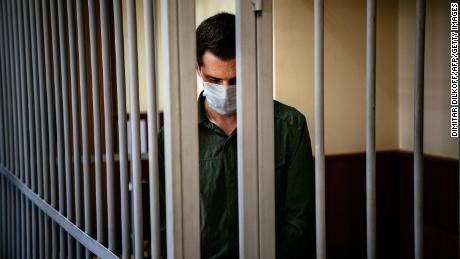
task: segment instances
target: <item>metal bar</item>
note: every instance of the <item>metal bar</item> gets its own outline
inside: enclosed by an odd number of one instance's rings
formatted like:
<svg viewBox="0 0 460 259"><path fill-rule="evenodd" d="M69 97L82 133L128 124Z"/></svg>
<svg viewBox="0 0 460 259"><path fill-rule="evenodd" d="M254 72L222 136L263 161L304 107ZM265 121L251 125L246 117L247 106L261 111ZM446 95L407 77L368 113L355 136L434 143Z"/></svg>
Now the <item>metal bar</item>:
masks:
<svg viewBox="0 0 460 259"><path fill-rule="evenodd" d="M14 169L14 156L15 152L14 147L14 121L13 104L12 93L14 81L14 71L13 48L13 44L12 39L13 41L12 32L12 26L11 22L12 20L10 16L11 14L11 2L7 1L7 14L9 15L7 19L8 23L7 25L8 31L8 51L9 57L8 55L9 63L9 80L7 98L8 98L9 120L9 145L11 145L9 148L9 168Z"/></svg>
<svg viewBox="0 0 460 259"><path fill-rule="evenodd" d="M63 229L79 242L87 248L91 250L96 256L103 258L118 258L117 256L98 242L86 234L66 217L59 212L33 192L25 185L4 166L0 165L0 174L6 177L10 184L22 192L38 209L49 217L55 222L60 225Z"/></svg>
<svg viewBox="0 0 460 259"><path fill-rule="evenodd" d="M120 0L114 0L113 4L114 10L115 52L116 63L117 87L117 102L118 124L119 153L120 171L120 187L121 203L122 245L122 258L126 259L130 258L131 252L130 238L131 230L130 222L129 193L128 187L129 183L128 172L127 134L126 117L126 108L125 85L125 69L123 32L121 4Z"/></svg>
<svg viewBox="0 0 460 259"><path fill-rule="evenodd" d="M38 177L41 178L41 185L39 185L39 195L41 194L44 200L49 200L49 187L48 180L49 166L48 143L47 124L46 109L45 80L43 44L43 34L42 13L41 2L36 0L35 5L36 26L37 40L37 57L39 88L39 103L41 136L42 168L42 174ZM39 212L39 218L40 224L38 229L43 231L40 235L40 256L44 256L44 258L50 258L49 244L50 240L48 235L49 223L43 213Z"/></svg>
<svg viewBox="0 0 460 259"><path fill-rule="evenodd" d="M16 74L15 83L15 101L16 105L15 109L16 115L16 129L17 161L17 172L14 172L20 177L21 181L23 179L24 169L23 144L22 131L23 127L22 122L22 116L21 93L21 86L20 63L20 54L19 41L18 14L17 1L14 1L13 4L14 29L15 63L15 76ZM17 230L16 234L18 235L21 233ZM16 196L16 202L18 199ZM19 249L16 251L19 252ZM16 255L19 256L19 253ZM16 211L19 212L19 210Z"/></svg>
<svg viewBox="0 0 460 259"><path fill-rule="evenodd" d="M27 236L26 227L27 229L26 220L26 208L25 210L26 199L22 193L21 194L21 238L21 258L27 258L27 253L26 251L27 247L26 242Z"/></svg>
<svg viewBox="0 0 460 259"><path fill-rule="evenodd" d="M8 258L13 258L12 251L12 217L13 219L11 212L11 195L12 193L11 188L11 184L9 183L7 183L7 211L8 217L7 221L8 227L7 225L8 237L8 241L7 250Z"/></svg>
<svg viewBox="0 0 460 259"><path fill-rule="evenodd" d="M27 232L26 230L27 238L27 249L26 258L32 258L32 237L33 229L31 225L32 219L31 215L32 213L30 207L30 203L28 199L26 197L26 224Z"/></svg>
<svg viewBox="0 0 460 259"><path fill-rule="evenodd" d="M424 257L423 232L423 224L424 220L423 213L423 141L424 91L424 73L425 35L426 0L416 0L416 32L414 82L414 165L414 239L415 259L421 259Z"/></svg>
<svg viewBox="0 0 460 259"><path fill-rule="evenodd" d="M32 84L33 86L32 75L31 52L31 46L30 42L31 34L29 19L29 11L28 0L23 0L23 10L22 8L24 23L24 41L26 77L25 75L26 83L28 110L27 115L28 113L29 157L30 161L27 168L28 174L26 174L26 184L30 189L34 188L35 170L35 135L33 113L34 102ZM35 255L36 247L35 245L36 241L35 237L36 225L32 223L33 213L30 204L26 199L26 206L27 250L27 258L31 258Z"/></svg>
<svg viewBox="0 0 460 259"><path fill-rule="evenodd" d="M17 52L17 40L16 35L17 29L15 15L15 1L11 1L10 6L10 17L11 21L10 30L10 42L12 43L11 48L10 56L11 60L12 71L12 75L11 92L10 92L12 103L11 109L13 121L12 127L13 139L13 163L12 165L14 175L19 175L19 161L18 138L18 130L17 105L16 99L17 79L18 79L17 72L17 60L16 56ZM17 231L13 231L13 239L15 236ZM15 254L15 250L13 250L13 256L18 256ZM12 201L15 199L12 195ZM15 220L15 218L12 219Z"/></svg>
<svg viewBox="0 0 460 259"><path fill-rule="evenodd" d="M114 183L114 162L113 139L113 129L112 122L113 118L112 113L112 94L111 90L112 84L110 66L110 57L109 32L108 25L109 19L108 15L107 0L100 0L100 15L101 37L102 63L104 98L104 126L105 132L106 176L107 193L108 239L108 246L111 251L114 251L116 247L115 211L115 207L114 198L115 194Z"/></svg>
<svg viewBox="0 0 460 259"><path fill-rule="evenodd" d="M5 129L6 131L5 135L6 139L6 156L5 165L9 168L11 164L11 147L12 149L11 140L11 124L12 126L11 120L9 91L11 83L11 77L10 70L11 70L9 54L10 54L9 39L10 39L9 34L9 25L7 13L8 13L8 0L5 0L3 6L3 21L5 40L5 70L6 74L5 95L6 127Z"/></svg>
<svg viewBox="0 0 460 259"><path fill-rule="evenodd" d="M61 82L59 85L62 89L56 90L55 96L61 97L57 103L59 103L59 109L62 109L60 116L56 120L56 126L58 130L58 174L61 178L59 181L59 192L63 198L59 200L59 211L63 214L67 212L67 217L69 217L69 209L65 207L72 207L69 201L73 200L69 197L71 192L70 185L70 173L68 148L64 152L62 145L62 135L64 135L64 145L68 147L68 125L66 122L66 118L68 114L66 106L68 105L63 102L67 97L68 76L67 75L67 50L65 32L64 7L62 1L57 1L57 13L58 19L57 23L59 28L59 48L60 52L59 54L60 60ZM68 254L72 254L72 248L67 246L66 242L65 231L61 227L60 236L60 254L61 258L66 258ZM63 193L67 193L67 198L65 201ZM66 175L64 178L64 161L65 163L65 171ZM64 179L68 182L64 185ZM66 130L66 132L62 131ZM59 139L60 135L61 139Z"/></svg>
<svg viewBox="0 0 460 259"><path fill-rule="evenodd" d="M165 83L165 104L164 108L165 122L165 170L166 204L167 258L200 258L199 174L198 153L198 131L196 93L195 88L188 86L196 84L196 73L194 69L196 63L195 48L195 1L176 0L172 1L161 0L162 38L164 51L163 68ZM185 214L187 218L187 224L185 224Z"/></svg>
<svg viewBox="0 0 460 259"><path fill-rule="evenodd" d="M8 150L7 149L7 128L6 130L7 120L6 97L7 75L6 53L7 49L6 40L7 39L5 27L4 16L5 9L4 4L5 1L0 1L2 18L0 20L2 23L0 26L2 38L1 41L2 46L1 51L2 56L1 59L2 83L1 91L2 95L2 102L0 106L2 109L2 125L3 123L2 132L2 148L1 146L2 153L0 158L3 165L6 165L7 155Z"/></svg>
<svg viewBox="0 0 460 259"><path fill-rule="evenodd" d="M258 201L258 150L257 117L257 74L256 21L251 1L236 1L236 57L237 63L236 67L237 71L237 121L238 133L237 137L238 147L238 196L239 218L239 240L240 258L260 258L259 228Z"/></svg>
<svg viewBox="0 0 460 259"><path fill-rule="evenodd" d="M259 190L258 196L259 202L259 228L260 258L270 258L274 259L276 257L275 214L275 164L266 161L275 161L274 109L273 100L273 0L264 0L262 4L262 9L256 12L257 47L257 114L258 150L259 170L258 174Z"/></svg>
<svg viewBox="0 0 460 259"><path fill-rule="evenodd" d="M77 69L77 65L75 35L75 19L73 1L71 0L67 0L67 26L69 50L70 70L71 103L72 129L73 153L70 161L73 161L74 184L75 222L79 228L83 228L82 219L81 184L80 151L79 115L78 98ZM76 244L76 258L82 258L82 247ZM71 153L69 149L69 158Z"/></svg>
<svg viewBox="0 0 460 259"><path fill-rule="evenodd" d="M324 133L324 17L324 0L315 0L314 3L314 90L315 134L315 179L316 219L316 253L318 259L326 259L326 239L325 194L325 186Z"/></svg>
<svg viewBox="0 0 460 259"><path fill-rule="evenodd" d="M152 258L160 258L160 251L161 247L160 242L160 208L158 158L157 123L157 111L156 70L156 24L155 19L156 1L144 0L144 21L146 69L147 79L148 101L147 119L148 125L148 135L149 173L149 196L150 206L151 254Z"/></svg>
<svg viewBox="0 0 460 259"><path fill-rule="evenodd" d="M29 147L27 171L30 172L26 176L26 185L32 188L32 183L31 185L32 178L35 172L35 147L34 142L35 134L35 130L33 130L33 108L34 106L32 88L32 77L30 41L29 26L29 21L28 19L29 15L27 3L27 0L22 0L23 6L22 12L23 10L24 40L25 62L25 84L27 95L26 103L27 101L28 107L27 113L28 127L27 125L29 135L27 139L29 142Z"/></svg>
<svg viewBox="0 0 460 259"><path fill-rule="evenodd" d="M56 0L50 0L50 9L52 40L53 64L54 88L55 108L56 136L57 158L58 189L59 197L59 212L64 215L66 210L65 197L65 186L63 157L62 122L62 101L60 89L61 84L60 71L60 52L57 9L56 4ZM65 258L66 254L65 231L61 228L59 228L59 252L60 258Z"/></svg>
<svg viewBox="0 0 460 259"><path fill-rule="evenodd" d="M6 41L5 39L6 45L6 65L7 73L6 96L7 127L6 128L7 132L6 137L7 135L7 157L6 164L8 168L11 168L12 160L12 137L11 133L12 119L11 110L10 112L11 107L10 103L11 101L10 97L11 81L11 61L10 57L11 53L10 43L11 37L9 36L10 28L10 23L8 18L9 2L10 1L6 0L5 1L3 12L5 31Z"/></svg>
<svg viewBox="0 0 460 259"><path fill-rule="evenodd" d="M74 190L73 189L71 170L70 130L69 115L69 111L68 88L69 86L67 70L67 52L65 22L64 17L65 13L62 1L58 1L58 11L59 29L61 68L61 72L62 82L61 86L62 96L62 109L63 121L64 151L65 171L66 185L66 216L70 221L74 221L74 207L72 194ZM75 243L72 239L70 234L68 234L67 243L68 257L73 259L74 253Z"/></svg>
<svg viewBox="0 0 460 259"><path fill-rule="evenodd" d="M4 90L6 82L5 79L6 76L4 60L5 52L5 48L4 41L6 37L5 37L4 33L3 26L0 26L0 37L1 35L0 44L0 66L1 80L2 84L0 87L0 91L2 104L0 104L0 109L1 107L2 111L0 114L0 163L4 163L5 158L5 145L4 128L6 123L4 123L4 112L6 112L4 106L5 102L4 97ZM3 1L0 1L0 8L3 9ZM3 245L4 240L2 238L0 245ZM0 253L1 256L3 254L1 253ZM3 20L2 23L3 25Z"/></svg>
<svg viewBox="0 0 460 259"><path fill-rule="evenodd" d="M6 91L8 79L7 64L7 43L6 45L7 39L7 35L5 25L6 27L6 22L3 20L6 19L4 12L6 12L5 1L0 2L2 9L2 18L0 18L2 23L1 27L2 33L2 102L1 106L2 110L2 119L3 123L2 132L2 150L1 163L5 165L7 161L8 149L7 145L8 141L7 136L8 132L7 129L8 121L6 97Z"/></svg>
<svg viewBox="0 0 460 259"><path fill-rule="evenodd" d="M37 46L37 32L34 9L34 5L35 1L29 1L29 9L31 41L32 70L32 77L31 86L33 90L32 96L34 100L34 106L32 112L34 119L34 123L32 127L33 131L36 131L35 140L36 159L35 173L32 177L32 190L39 195L41 195L41 188L42 162L40 149L41 147L41 135L39 107L38 92L38 83ZM33 233L33 253L34 257L41 257L42 238L41 237L43 227L40 215L35 207L32 207Z"/></svg>
<svg viewBox="0 0 460 259"><path fill-rule="evenodd" d="M366 199L367 231L367 259L375 259L377 255L376 252L376 153L375 140L376 142L375 123L376 93L376 0L367 0L367 27L366 38Z"/></svg>
<svg viewBox="0 0 460 259"><path fill-rule="evenodd" d="M14 190L14 217L14 223L16 227L15 232L16 230L14 243L15 248L15 252L16 258L21 258L21 241L20 243L21 237L21 225L20 221L21 217L19 197L19 192L15 187ZM18 180L20 181L20 177Z"/></svg>
<svg viewBox="0 0 460 259"><path fill-rule="evenodd" d="M6 243L7 239L6 234L6 227L7 223L6 218L6 210L7 212L5 205L6 205L6 201L5 199L6 193L5 180L3 176L0 176L0 187L1 185L0 195L1 205L0 203L1 212L0 210L1 220L1 235L0 233L1 239L1 249L0 254L2 257L6 257ZM2 42L4 38L3 35L3 31L2 33ZM5 85L2 85L2 89L3 87ZM2 160L2 164L3 162L5 160ZM2 4L1 1L0 4ZM3 60L3 55L2 58Z"/></svg>
<svg viewBox="0 0 460 259"><path fill-rule="evenodd" d="M82 135L82 152L83 172L84 190L85 232L88 235L92 236L91 197L90 166L89 155L88 110L88 103L86 69L86 37L84 29L84 22L82 0L76 0L77 20L78 46L80 92L81 123ZM87 253L87 258L89 258L89 253Z"/></svg>
<svg viewBox="0 0 460 259"><path fill-rule="evenodd" d="M98 61L98 47L97 40L96 17L96 12L94 0L88 0L89 23L90 39L91 61L92 89L93 111L94 137L95 166L96 182L96 216L97 236L97 240L102 243L105 241L104 223L103 216L102 189L102 159L101 142L100 109L99 80L98 70L99 66Z"/></svg>
<svg viewBox="0 0 460 259"><path fill-rule="evenodd" d="M13 63L13 68L14 72L13 77L14 81L12 85L12 97L13 105L12 109L13 115L13 128L14 138L13 142L15 146L14 149L14 169L13 173L18 177L20 177L20 150L19 125L19 121L18 114L19 116L18 89L19 73L18 65L19 57L18 59L17 37L18 39L17 29L16 4L14 0L11 4L12 33L13 41L12 49ZM17 198L17 193L15 188L12 188L11 208L12 214L12 229L13 233L11 242L12 242L11 248L13 257L19 257L18 245L19 225L17 221L18 217L18 206L16 206Z"/></svg>
<svg viewBox="0 0 460 259"><path fill-rule="evenodd" d="M2 20L2 26L0 26L0 33L1 37L0 44L1 44L0 51L0 64L2 85L0 89L2 104L0 104L2 111L0 115L0 139L1 143L0 148L0 163L4 164L5 162L6 143L5 132L4 127L5 129L6 125L4 113L6 113L5 104L5 93L4 91L6 86L6 82L5 53L5 49L6 47L4 42L6 39L3 26L4 24ZM3 1L0 1L0 5L2 10L4 10ZM2 239L2 246L4 243L4 239Z"/></svg>
<svg viewBox="0 0 460 259"><path fill-rule="evenodd" d="M134 0L127 0L126 4L127 12L128 36L128 60L130 85L130 120L132 139L131 162L131 181L133 185L133 206L133 222L135 222L134 227L134 250L133 248L134 258L138 259L143 257L143 237L142 196L141 173L139 123L139 106L138 77L137 42L136 13L136 8Z"/></svg>
<svg viewBox="0 0 460 259"><path fill-rule="evenodd" d="M48 139L49 163L49 173L50 183L49 190L50 196L46 195L50 198L51 206L57 209L56 186L56 171L55 142L55 135L54 104L53 100L54 98L51 79L50 43L49 14L48 8L46 0L42 0L43 34L44 55L45 61L45 78L47 102L47 118L48 126L47 130L49 138ZM48 257L57 258L58 241L57 226L54 222L51 222L52 226L51 233L51 254L48 254ZM47 231L50 228L46 227Z"/></svg>
<svg viewBox="0 0 460 259"><path fill-rule="evenodd" d="M21 85L20 89L21 93L21 117L22 125L21 125L23 144L22 142L23 150L23 160L24 165L21 179L23 183L29 184L28 183L29 178L28 175L30 163L29 165L29 152L28 125L27 126L28 121L27 106L26 71L25 48L24 40L25 36L23 19L23 8L22 1L17 1L17 9L19 41L20 59L20 75ZM22 211L25 215L24 206L24 201L22 196ZM25 250L24 248L22 255L25 258ZM25 219L23 217L23 224ZM25 227L25 224L22 225Z"/></svg>

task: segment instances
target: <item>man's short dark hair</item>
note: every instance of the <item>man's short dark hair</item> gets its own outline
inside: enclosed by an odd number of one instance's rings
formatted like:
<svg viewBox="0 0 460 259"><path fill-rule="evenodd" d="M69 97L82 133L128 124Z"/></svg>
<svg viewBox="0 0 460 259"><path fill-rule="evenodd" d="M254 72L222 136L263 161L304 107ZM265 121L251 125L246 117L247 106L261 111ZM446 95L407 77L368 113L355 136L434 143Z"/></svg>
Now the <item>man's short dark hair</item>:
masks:
<svg viewBox="0 0 460 259"><path fill-rule="evenodd" d="M235 58L235 15L228 13L222 12L208 18L201 23L196 30L197 61L199 66L203 66L202 57L205 52L209 50L213 54L223 60L227 60Z"/></svg>

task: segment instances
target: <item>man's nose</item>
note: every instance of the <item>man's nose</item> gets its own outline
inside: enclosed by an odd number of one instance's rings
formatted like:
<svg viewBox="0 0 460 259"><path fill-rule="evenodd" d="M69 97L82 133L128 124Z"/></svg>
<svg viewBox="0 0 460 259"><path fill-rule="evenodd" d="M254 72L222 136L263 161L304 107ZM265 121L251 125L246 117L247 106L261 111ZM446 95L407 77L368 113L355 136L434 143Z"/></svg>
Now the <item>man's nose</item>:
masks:
<svg viewBox="0 0 460 259"><path fill-rule="evenodd" d="M222 85L226 86L230 86L231 85L230 80L222 80Z"/></svg>

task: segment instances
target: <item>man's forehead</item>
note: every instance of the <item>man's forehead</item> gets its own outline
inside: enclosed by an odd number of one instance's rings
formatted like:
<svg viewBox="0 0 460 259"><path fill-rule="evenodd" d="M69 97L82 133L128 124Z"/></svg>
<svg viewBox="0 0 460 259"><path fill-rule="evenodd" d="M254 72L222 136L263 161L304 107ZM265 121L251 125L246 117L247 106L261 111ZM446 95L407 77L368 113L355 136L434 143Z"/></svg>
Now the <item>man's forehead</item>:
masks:
<svg viewBox="0 0 460 259"><path fill-rule="evenodd" d="M234 78L236 75L236 59L223 60L213 54L209 51L206 51L202 58L203 64L202 70L207 76L211 76L217 78L223 79L228 78Z"/></svg>

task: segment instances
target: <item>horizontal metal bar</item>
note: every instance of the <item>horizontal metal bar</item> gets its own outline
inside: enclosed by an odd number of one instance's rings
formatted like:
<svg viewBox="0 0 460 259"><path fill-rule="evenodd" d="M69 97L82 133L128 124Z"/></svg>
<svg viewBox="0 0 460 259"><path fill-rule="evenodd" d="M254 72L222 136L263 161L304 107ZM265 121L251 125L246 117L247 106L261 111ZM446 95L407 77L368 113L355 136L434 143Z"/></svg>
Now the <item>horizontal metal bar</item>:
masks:
<svg viewBox="0 0 460 259"><path fill-rule="evenodd" d="M65 230L69 234L74 238L80 243L92 252L97 256L103 258L118 258L117 256L96 240L91 237L84 232L55 209L36 194L32 191L15 176L5 167L2 165L0 165L0 173L2 174L32 202L36 206L44 213Z"/></svg>

